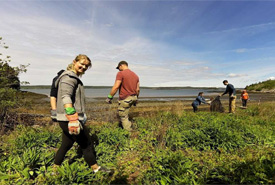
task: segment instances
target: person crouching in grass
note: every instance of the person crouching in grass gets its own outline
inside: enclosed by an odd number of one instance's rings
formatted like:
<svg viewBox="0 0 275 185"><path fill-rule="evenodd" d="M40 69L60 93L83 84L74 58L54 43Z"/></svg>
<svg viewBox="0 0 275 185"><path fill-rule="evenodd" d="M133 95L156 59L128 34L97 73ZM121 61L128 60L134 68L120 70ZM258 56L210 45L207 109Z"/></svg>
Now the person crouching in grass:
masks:
<svg viewBox="0 0 275 185"><path fill-rule="evenodd" d="M203 92L199 92L198 96L196 98L192 103L191 105L192 105L194 113L195 112L197 112L199 104L200 105L202 104L200 103L206 104L210 104L208 103L207 103L204 97L203 96Z"/></svg>

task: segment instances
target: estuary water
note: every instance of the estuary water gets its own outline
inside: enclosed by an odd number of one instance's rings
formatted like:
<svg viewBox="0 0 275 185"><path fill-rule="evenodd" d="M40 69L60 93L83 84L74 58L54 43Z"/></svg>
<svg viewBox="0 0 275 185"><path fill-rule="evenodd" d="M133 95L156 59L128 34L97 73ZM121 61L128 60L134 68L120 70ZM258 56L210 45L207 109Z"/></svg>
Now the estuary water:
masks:
<svg viewBox="0 0 275 185"><path fill-rule="evenodd" d="M206 96L211 96L216 95L220 92L224 91L226 89L222 88L188 88L176 89L166 88L168 89L162 88L161 89L155 88L141 88L140 90L140 94L139 98L140 98L144 100L156 100L167 101L175 99L184 99L186 100L197 96L199 92L204 92L205 97ZM85 88L85 93L86 97L90 99L99 98L105 98L109 93L111 89L110 87L102 88L95 88L91 87L93 88ZM26 91L28 91L41 94L50 95L50 88L26 88L22 87L21 90ZM114 96L118 98L118 93Z"/></svg>

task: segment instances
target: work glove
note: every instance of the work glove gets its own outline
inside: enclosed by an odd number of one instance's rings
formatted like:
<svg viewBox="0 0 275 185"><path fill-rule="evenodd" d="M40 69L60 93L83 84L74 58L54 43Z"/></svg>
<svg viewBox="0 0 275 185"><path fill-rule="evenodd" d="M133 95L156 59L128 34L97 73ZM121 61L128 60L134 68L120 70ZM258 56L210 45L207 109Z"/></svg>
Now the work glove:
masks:
<svg viewBox="0 0 275 185"><path fill-rule="evenodd" d="M51 110L51 115L52 121L58 121L56 119L57 115L57 111L55 110Z"/></svg>
<svg viewBox="0 0 275 185"><path fill-rule="evenodd" d="M83 129L81 124L78 119L78 113L75 113L71 115L66 115L67 119L69 120L68 127L69 134L74 135L78 135L82 129Z"/></svg>
<svg viewBox="0 0 275 185"><path fill-rule="evenodd" d="M105 99L106 103L112 104L112 102L113 96L109 95L108 96L106 100Z"/></svg>

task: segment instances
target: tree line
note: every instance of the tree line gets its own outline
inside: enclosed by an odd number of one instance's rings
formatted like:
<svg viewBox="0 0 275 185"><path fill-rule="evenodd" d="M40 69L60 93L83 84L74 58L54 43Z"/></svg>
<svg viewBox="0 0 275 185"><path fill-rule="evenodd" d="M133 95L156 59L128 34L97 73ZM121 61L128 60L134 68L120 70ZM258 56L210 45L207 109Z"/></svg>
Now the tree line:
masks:
<svg viewBox="0 0 275 185"><path fill-rule="evenodd" d="M19 78L19 74L22 73L26 72L27 70L28 65L22 65L14 67L13 68L10 64L11 60L11 56L5 54L1 52L0 53L0 130L2 130L5 125L9 123L7 123L7 118L11 115L10 110L15 107L19 105L19 100L17 94L20 89L20 87L21 83L27 84L27 82L21 82L20 82ZM7 46L2 37L0 37L0 45L1 51L5 52L9 47Z"/></svg>

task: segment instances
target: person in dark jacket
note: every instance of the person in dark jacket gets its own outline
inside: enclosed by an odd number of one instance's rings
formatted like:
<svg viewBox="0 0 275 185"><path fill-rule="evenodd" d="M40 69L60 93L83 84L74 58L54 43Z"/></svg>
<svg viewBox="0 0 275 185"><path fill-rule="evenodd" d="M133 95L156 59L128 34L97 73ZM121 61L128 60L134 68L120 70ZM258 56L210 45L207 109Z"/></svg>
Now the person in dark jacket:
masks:
<svg viewBox="0 0 275 185"><path fill-rule="evenodd" d="M51 87L50 96L51 112L51 117L53 121L56 121L56 102L58 89L55 85L56 80L60 77L59 76L66 70L60 70L57 74L57 76L53 78Z"/></svg>
<svg viewBox="0 0 275 185"><path fill-rule="evenodd" d="M197 97L193 102L191 105L192 105L194 113L195 112L197 112L198 108L198 107L201 103L206 104L208 104L203 96L203 92L199 92L198 96Z"/></svg>
<svg viewBox="0 0 275 185"><path fill-rule="evenodd" d="M225 94L229 93L229 113L233 113L234 115L235 111L235 109L236 97L237 99L236 95L236 91L233 85L228 83L228 82L229 81L225 80L224 79L223 84L226 85L226 89L225 92L220 95L221 96L225 95Z"/></svg>

